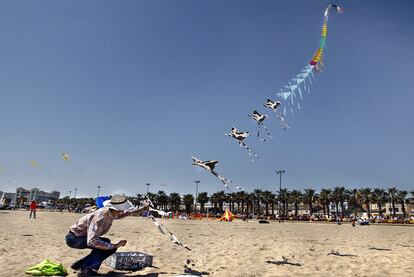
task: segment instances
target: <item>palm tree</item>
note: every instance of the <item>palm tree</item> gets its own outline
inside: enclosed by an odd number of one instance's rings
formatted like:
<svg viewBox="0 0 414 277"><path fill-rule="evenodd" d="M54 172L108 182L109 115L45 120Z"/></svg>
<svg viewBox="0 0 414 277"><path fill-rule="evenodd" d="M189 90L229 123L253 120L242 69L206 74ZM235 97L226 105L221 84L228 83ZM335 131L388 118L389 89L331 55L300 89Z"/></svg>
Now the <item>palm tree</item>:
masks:
<svg viewBox="0 0 414 277"><path fill-rule="evenodd" d="M193 205L194 201L194 196L191 194L187 194L183 195L183 204L185 205L186 211L187 213L191 212L191 209Z"/></svg>
<svg viewBox="0 0 414 277"><path fill-rule="evenodd" d="M136 196L137 202L136 204L139 208L140 205L140 201L143 195L139 193L137 193Z"/></svg>
<svg viewBox="0 0 414 277"><path fill-rule="evenodd" d="M410 192L412 196L409 198L407 200L409 204L414 204L414 191L412 191Z"/></svg>
<svg viewBox="0 0 414 277"><path fill-rule="evenodd" d="M239 191L241 192L237 192L236 197L240 202L241 204L241 210L240 208L239 213L244 214L245 214L244 204L248 202L248 194L244 191Z"/></svg>
<svg viewBox="0 0 414 277"><path fill-rule="evenodd" d="M217 214L218 210L218 206L219 200L220 197L218 193L216 193L218 192L214 193L210 196L210 200L213 205L214 209L214 214Z"/></svg>
<svg viewBox="0 0 414 277"><path fill-rule="evenodd" d="M237 205L237 213L240 214L241 214L240 205L242 201L241 195L240 192L241 191L237 192L234 195L234 200Z"/></svg>
<svg viewBox="0 0 414 277"><path fill-rule="evenodd" d="M217 191L218 198L218 202L220 210L220 212L224 212L223 205L226 198L226 193L223 191L219 191L218 193Z"/></svg>
<svg viewBox="0 0 414 277"><path fill-rule="evenodd" d="M370 188L363 188L359 190L361 191L360 192L362 197L362 201L366 206L367 213L368 217L368 221L369 220L371 216L370 203L372 200L372 189Z"/></svg>
<svg viewBox="0 0 414 277"><path fill-rule="evenodd" d="M271 205L272 213L273 218L275 218L275 205L277 202L277 195L274 193L272 194L273 198Z"/></svg>
<svg viewBox="0 0 414 277"><path fill-rule="evenodd" d="M293 190L289 195L290 202L294 204L295 216L296 217L298 217L298 206L301 201L302 197L302 194L300 190Z"/></svg>
<svg viewBox="0 0 414 277"><path fill-rule="evenodd" d="M395 210L395 205L396 197L398 190L394 187L388 189L388 194L391 201L393 213L393 217L397 216L396 215Z"/></svg>
<svg viewBox="0 0 414 277"><path fill-rule="evenodd" d="M160 207L161 210L165 210L167 205L168 205L169 200L168 197L164 191L160 190L157 194L156 196L157 202Z"/></svg>
<svg viewBox="0 0 414 277"><path fill-rule="evenodd" d="M179 194L177 193L170 193L169 198L169 203L171 207L171 210L175 211L179 210L179 209L181 202L181 198Z"/></svg>
<svg viewBox="0 0 414 277"><path fill-rule="evenodd" d="M406 197L408 193L407 191L398 191L396 197L397 195L397 199L400 203L402 205L403 219L406 217L405 203Z"/></svg>
<svg viewBox="0 0 414 277"><path fill-rule="evenodd" d="M315 194L315 190L313 189L305 189L305 192L303 196L304 200L304 202L308 204L309 206L309 210L311 216L312 214L312 205L314 201Z"/></svg>
<svg viewBox="0 0 414 277"><path fill-rule="evenodd" d="M200 203L201 213L204 213L204 207L206 203L207 203L209 199L208 194L207 192L200 192L197 197L197 201Z"/></svg>
<svg viewBox="0 0 414 277"><path fill-rule="evenodd" d="M257 210L257 214L259 217L260 213L260 203L262 199L262 197L263 191L259 189L255 189L253 192L255 202L256 200L257 206L256 204Z"/></svg>
<svg viewBox="0 0 414 277"><path fill-rule="evenodd" d="M234 205L236 201L236 193L232 192L231 193L227 193L227 202L229 203L229 207L231 212L234 213L235 208Z"/></svg>
<svg viewBox="0 0 414 277"><path fill-rule="evenodd" d="M386 191L383 189L376 188L373 190L372 197L372 201L376 203L379 211L379 214L382 218L383 211L382 209L383 205L387 203L388 199L388 197Z"/></svg>
<svg viewBox="0 0 414 277"><path fill-rule="evenodd" d="M269 204L273 203L274 196L272 192L267 190L263 192L262 191L262 196L263 202L265 205L265 215L268 216L269 214L268 212Z"/></svg>
<svg viewBox="0 0 414 277"><path fill-rule="evenodd" d="M148 197L154 205L154 207L156 210L158 205L157 201L157 197L156 197L157 195L153 193L149 192L147 194Z"/></svg>
<svg viewBox="0 0 414 277"><path fill-rule="evenodd" d="M345 187L336 187L333 192L336 201L337 215L338 217L338 203L340 203L341 207L341 216L344 216L345 209L344 208L344 201L347 199L348 193Z"/></svg>
<svg viewBox="0 0 414 277"><path fill-rule="evenodd" d="M327 213L330 218L330 216L329 205L331 201L332 191L331 189L322 189L319 196L320 202L323 208L324 217Z"/></svg>
<svg viewBox="0 0 414 277"><path fill-rule="evenodd" d="M355 218L359 212L360 212L362 207L361 205L362 201L362 197L360 191L357 189L352 189L349 193L348 207L350 211L353 211Z"/></svg>
<svg viewBox="0 0 414 277"><path fill-rule="evenodd" d="M282 216L284 216L285 217L288 213L288 206L289 196L289 192L286 188L282 188L284 189L281 189L281 193L280 200L282 204Z"/></svg>

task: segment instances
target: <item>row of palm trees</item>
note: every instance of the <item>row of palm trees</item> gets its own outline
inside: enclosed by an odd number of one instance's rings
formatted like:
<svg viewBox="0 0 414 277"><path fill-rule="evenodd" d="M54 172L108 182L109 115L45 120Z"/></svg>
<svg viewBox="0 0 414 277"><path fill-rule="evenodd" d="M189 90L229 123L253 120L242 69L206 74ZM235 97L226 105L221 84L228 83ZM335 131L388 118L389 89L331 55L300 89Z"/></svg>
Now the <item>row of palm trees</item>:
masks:
<svg viewBox="0 0 414 277"><path fill-rule="evenodd" d="M315 212L323 213L323 215L342 217L352 214L356 215L363 211L367 212L369 217L371 217L371 205L376 204L380 217L385 211L386 202L391 204L393 216L396 216L396 204L401 205L403 216L406 217L406 204L414 203L414 191L411 191L411 197L406 198L409 192L392 187L387 189L375 188L346 189L345 187L336 187L332 189L322 189L318 194L315 189L295 190L290 191L285 188L276 194L270 191L256 189L250 193L244 191L229 193L222 191L216 192L210 195L206 192L200 192L197 196L197 202L200 208L199 212L206 212L205 205L210 202L213 207L214 213L218 213L223 212L223 208L226 204L233 213L264 215L268 216L270 212L274 216L275 205L282 215L288 215L288 211L291 210L297 218L299 209L304 204L308 209L310 216ZM171 193L168 195L163 191L158 191L158 193L148 193L148 195L158 209L171 210L175 211L180 210L180 206L184 205L187 212L193 212L195 199L193 194L185 194L181 196L177 193ZM137 196L130 199L137 204L142 195L137 194ZM331 204L334 204L335 209L331 212Z"/></svg>

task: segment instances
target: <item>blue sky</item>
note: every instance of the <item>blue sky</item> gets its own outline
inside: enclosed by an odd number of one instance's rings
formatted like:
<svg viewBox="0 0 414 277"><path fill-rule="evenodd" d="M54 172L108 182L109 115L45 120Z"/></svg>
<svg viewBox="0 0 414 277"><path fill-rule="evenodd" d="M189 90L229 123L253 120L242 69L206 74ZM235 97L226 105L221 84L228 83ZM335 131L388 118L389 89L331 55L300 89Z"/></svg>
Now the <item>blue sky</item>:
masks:
<svg viewBox="0 0 414 277"><path fill-rule="evenodd" d="M78 196L95 195L97 186L101 185L104 194L122 191L131 194L146 191L145 183L151 183L150 191L163 189L169 192L194 193L194 180L201 180L199 191L213 192L224 188L220 182L207 172L191 167L191 156L220 160L216 171L250 190L256 188L274 190L279 185L274 169L286 169L282 184L290 189L333 187L341 185L348 187L395 187L408 190L414 189L412 167L414 163L413 96L414 81L412 77L414 35L412 11L414 3L407 1L338 1L345 11L342 15L333 14L329 21L326 51L326 69L316 77L311 94L306 96L302 104L302 110L289 119L290 130L283 133L274 117L266 122L275 138L262 144L251 137L246 141L263 159L252 164L247 154L225 135L233 125L241 129L255 132L256 124L246 116L255 109L265 112L262 104L267 97L276 98L275 93L304 67L318 46L323 12L329 1L152 1L3 1L0 13L0 165L14 183L10 186L4 175L0 176L0 190L14 191L16 185L60 190L63 196L78 187ZM61 159L60 151L65 151L85 170L83 175ZM54 179L26 162L34 158L53 175Z"/></svg>

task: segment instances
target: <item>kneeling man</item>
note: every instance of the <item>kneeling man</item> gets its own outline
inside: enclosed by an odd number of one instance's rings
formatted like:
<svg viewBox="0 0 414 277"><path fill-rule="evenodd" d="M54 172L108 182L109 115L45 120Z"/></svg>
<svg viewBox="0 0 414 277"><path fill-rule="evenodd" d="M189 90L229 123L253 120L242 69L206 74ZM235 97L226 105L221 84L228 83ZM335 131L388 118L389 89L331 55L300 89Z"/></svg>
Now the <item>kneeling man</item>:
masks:
<svg viewBox="0 0 414 277"><path fill-rule="evenodd" d="M79 270L78 277L89 276L100 276L97 272L103 261L117 251L118 248L126 245L127 241L126 240L122 240L114 244L107 238L101 237L109 231L114 219L119 219L132 214L138 214L148 207L146 206L139 209L133 208L132 204L127 199L126 194L115 194L111 199L104 202L104 207L86 215L78 220L75 224L70 227L69 232L66 236L66 242L68 246L72 248L83 249L87 248L92 249L90 254L75 262L71 266L72 269Z"/></svg>

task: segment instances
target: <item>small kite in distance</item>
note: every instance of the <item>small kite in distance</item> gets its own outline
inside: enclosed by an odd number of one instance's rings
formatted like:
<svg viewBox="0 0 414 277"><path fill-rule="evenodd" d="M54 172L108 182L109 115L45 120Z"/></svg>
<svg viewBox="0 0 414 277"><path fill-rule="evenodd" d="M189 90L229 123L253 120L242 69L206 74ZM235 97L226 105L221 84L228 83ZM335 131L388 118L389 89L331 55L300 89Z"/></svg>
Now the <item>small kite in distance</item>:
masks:
<svg viewBox="0 0 414 277"><path fill-rule="evenodd" d="M83 170L80 166L79 164L73 162L69 154L64 152L61 152L62 157L64 161L69 163L73 168L83 174L84 171Z"/></svg>
<svg viewBox="0 0 414 277"><path fill-rule="evenodd" d="M51 174L49 170L48 170L42 166L35 160L30 160L28 161L30 165L36 168L39 168L41 170L53 180L55 179Z"/></svg>

